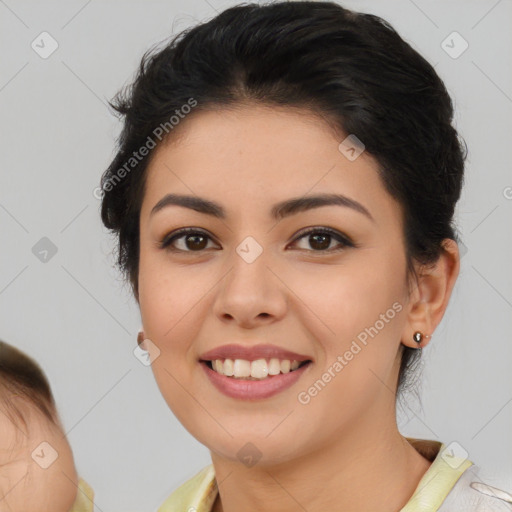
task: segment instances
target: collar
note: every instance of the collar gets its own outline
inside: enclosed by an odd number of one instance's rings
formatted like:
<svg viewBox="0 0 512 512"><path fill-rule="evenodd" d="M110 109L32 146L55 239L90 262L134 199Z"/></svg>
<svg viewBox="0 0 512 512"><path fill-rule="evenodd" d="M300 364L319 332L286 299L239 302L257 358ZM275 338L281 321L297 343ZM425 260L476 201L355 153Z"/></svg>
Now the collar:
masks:
<svg viewBox="0 0 512 512"><path fill-rule="evenodd" d="M423 456L433 462L418 484L412 496L400 512L436 512L442 504L461 476L473 464L470 460L456 456L453 450L448 447L443 443L436 441L411 438L406 438L409 443Z"/></svg>
<svg viewBox="0 0 512 512"><path fill-rule="evenodd" d="M79 477L78 488L76 498L70 511L71 512L93 512L94 508L93 502L94 498L94 494L93 490L85 480Z"/></svg>

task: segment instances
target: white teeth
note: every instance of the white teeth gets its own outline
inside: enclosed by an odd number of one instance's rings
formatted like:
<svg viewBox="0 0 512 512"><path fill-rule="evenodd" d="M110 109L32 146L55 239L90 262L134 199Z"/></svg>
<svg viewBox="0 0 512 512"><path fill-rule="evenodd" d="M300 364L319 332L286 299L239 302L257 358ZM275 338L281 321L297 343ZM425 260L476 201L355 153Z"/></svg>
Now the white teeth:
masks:
<svg viewBox="0 0 512 512"><path fill-rule="evenodd" d="M251 362L246 360L238 359L237 358L234 362L234 377L249 377L251 374Z"/></svg>
<svg viewBox="0 0 512 512"><path fill-rule="evenodd" d="M244 378L248 380L262 380L268 377L277 375L295 370L300 366L300 361L280 360L276 358L272 358L268 361L264 358L252 361L240 359L231 359L221 360L219 359L211 361L213 370L220 374L236 378Z"/></svg>
<svg viewBox="0 0 512 512"><path fill-rule="evenodd" d="M223 364L221 360L217 360L213 361L213 367L215 370L216 371L221 374L224 374L223 369Z"/></svg>
<svg viewBox="0 0 512 512"><path fill-rule="evenodd" d="M278 375L280 372L280 363L279 359L275 358L271 358L273 359L270 359L268 371L269 375Z"/></svg>
<svg viewBox="0 0 512 512"><path fill-rule="evenodd" d="M290 371L291 364L290 360L282 360L280 364L281 369L281 373L289 373Z"/></svg>
<svg viewBox="0 0 512 512"><path fill-rule="evenodd" d="M223 373L227 376L233 376L234 374L234 361L230 359L226 359L224 362L223 367ZM223 363L220 360L221 364Z"/></svg>
<svg viewBox="0 0 512 512"><path fill-rule="evenodd" d="M265 359L261 359L253 361L252 360L251 367L251 377L261 379L267 377L268 373L268 367L267 363Z"/></svg>

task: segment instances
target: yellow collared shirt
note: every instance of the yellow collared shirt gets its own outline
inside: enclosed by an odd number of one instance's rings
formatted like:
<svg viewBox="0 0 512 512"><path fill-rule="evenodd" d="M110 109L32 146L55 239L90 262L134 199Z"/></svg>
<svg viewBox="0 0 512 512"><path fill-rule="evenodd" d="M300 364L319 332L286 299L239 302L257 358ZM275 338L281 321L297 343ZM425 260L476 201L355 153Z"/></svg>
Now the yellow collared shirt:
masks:
<svg viewBox="0 0 512 512"><path fill-rule="evenodd" d="M93 490L87 482L79 476L78 489L77 494L74 502L72 507L69 512L94 512L94 506L93 502L94 498L94 494Z"/></svg>
<svg viewBox="0 0 512 512"><path fill-rule="evenodd" d="M432 463L422 478L410 499L400 512L512 512L512 495L506 492L483 483L478 476L477 467L470 460L459 457L446 445L438 441L406 438L415 449ZM218 493L213 464L209 465L183 484L170 495L157 512L211 512Z"/></svg>

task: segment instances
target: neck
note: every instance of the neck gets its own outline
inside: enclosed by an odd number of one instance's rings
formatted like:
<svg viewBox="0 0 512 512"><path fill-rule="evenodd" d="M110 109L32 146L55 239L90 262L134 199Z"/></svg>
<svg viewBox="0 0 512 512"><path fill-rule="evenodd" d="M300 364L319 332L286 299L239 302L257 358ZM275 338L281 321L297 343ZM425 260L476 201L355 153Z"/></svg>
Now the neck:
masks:
<svg viewBox="0 0 512 512"><path fill-rule="evenodd" d="M392 428L373 427L363 428L359 425L348 432L344 430L338 439L318 448L313 452L279 465L257 465L248 468L238 462L222 458L215 454L211 454L219 489L219 493L212 512L235 512L241 510L256 512L278 512L304 510L315 512L332 510L398 512L409 500L431 463L419 454L399 432L394 419Z"/></svg>

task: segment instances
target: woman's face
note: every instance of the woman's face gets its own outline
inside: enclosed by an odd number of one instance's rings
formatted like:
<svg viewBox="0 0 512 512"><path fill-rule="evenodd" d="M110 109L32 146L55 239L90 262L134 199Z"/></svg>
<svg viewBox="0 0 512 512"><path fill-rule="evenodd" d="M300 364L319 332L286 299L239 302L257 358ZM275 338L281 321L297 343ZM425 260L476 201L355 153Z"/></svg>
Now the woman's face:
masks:
<svg viewBox="0 0 512 512"><path fill-rule="evenodd" d="M244 462L246 454L260 459L259 464L284 462L327 446L349 432L379 428L379 422L394 415L394 393L399 366L398 351L408 325L405 250L400 206L387 194L378 176L376 161L363 151L356 159L358 149L342 152L338 147L345 137L336 137L324 122L305 112L254 106L232 111L198 112L182 122L180 138L157 148L148 169L148 179L140 216L139 302L145 336L153 345L153 373L166 402L188 431L217 455ZM231 344L252 348L259 345L273 345L277 350L291 351L312 362L296 370L298 376L271 376L261 383L214 374L201 360L206 352ZM217 204L211 211L223 210L223 217L170 203L152 214L153 209L169 193ZM346 202L307 208L282 208L278 217L274 216L276 204L326 194L345 196ZM238 353L229 347L219 358L266 359L275 370L271 352ZM192 228L195 234L179 236L164 249L160 246L181 228ZM287 366L283 353L276 364ZM244 361L238 364L242 371L249 364ZM304 236L304 228L316 228ZM255 368L265 374L264 364ZM214 382L231 390L224 392Z"/></svg>

